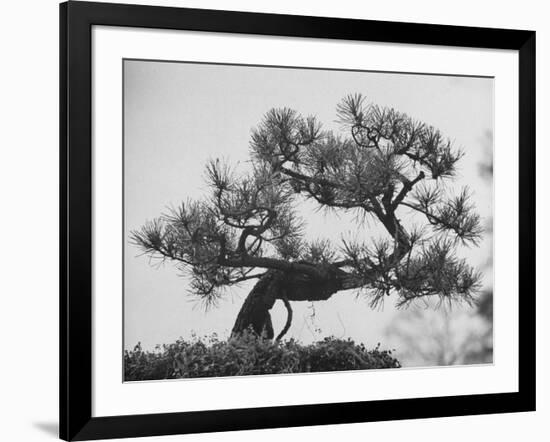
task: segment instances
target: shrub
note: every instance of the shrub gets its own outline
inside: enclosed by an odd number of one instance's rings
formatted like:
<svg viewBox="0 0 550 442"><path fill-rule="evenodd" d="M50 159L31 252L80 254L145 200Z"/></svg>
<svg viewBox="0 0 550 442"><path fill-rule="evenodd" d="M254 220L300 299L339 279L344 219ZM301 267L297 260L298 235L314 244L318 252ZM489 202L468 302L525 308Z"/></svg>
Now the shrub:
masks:
<svg viewBox="0 0 550 442"><path fill-rule="evenodd" d="M244 334L240 338L221 341L214 335L205 339L194 339L190 341L179 339L175 343L156 347L154 351L144 351L139 343L130 351L124 351L125 381L151 380L185 378L234 376L291 373L318 372L391 368L400 368L400 363L391 355L391 351L381 351L378 346L373 350L367 350L363 344L356 344L352 339L343 340L330 337L309 345L304 345L293 339L287 341L275 342L259 338L252 334Z"/></svg>

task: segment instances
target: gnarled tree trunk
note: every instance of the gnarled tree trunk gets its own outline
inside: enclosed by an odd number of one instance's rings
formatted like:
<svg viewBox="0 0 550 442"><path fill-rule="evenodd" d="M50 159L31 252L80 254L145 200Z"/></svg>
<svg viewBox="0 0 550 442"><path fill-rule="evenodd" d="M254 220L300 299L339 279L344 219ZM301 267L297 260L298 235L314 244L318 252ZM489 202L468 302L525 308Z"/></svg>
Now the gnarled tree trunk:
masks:
<svg viewBox="0 0 550 442"><path fill-rule="evenodd" d="M238 314L232 330L232 337L237 336L250 327L255 333L268 339L272 339L275 335L272 324L270 310L277 300L283 300L287 308L289 317L283 331L286 332L290 326L291 317L290 301L320 301L329 299L333 294L345 287L342 276L346 274L336 267L328 265L318 265L323 277L315 278L309 275L298 273L288 273L277 270L267 272L255 285L245 300ZM282 338L283 332L277 338Z"/></svg>
<svg viewBox="0 0 550 442"><path fill-rule="evenodd" d="M277 285L276 276L268 273L258 281L245 300L238 314L232 330L232 336L236 336L251 327L255 333L268 339L272 339L274 335L271 318L269 311L274 305L276 299Z"/></svg>

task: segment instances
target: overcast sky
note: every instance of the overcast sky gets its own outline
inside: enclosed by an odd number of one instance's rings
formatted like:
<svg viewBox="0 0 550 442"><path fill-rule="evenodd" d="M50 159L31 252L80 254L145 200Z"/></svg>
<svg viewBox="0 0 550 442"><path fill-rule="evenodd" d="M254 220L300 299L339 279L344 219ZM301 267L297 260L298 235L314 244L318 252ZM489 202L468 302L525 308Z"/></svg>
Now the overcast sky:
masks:
<svg viewBox="0 0 550 442"><path fill-rule="evenodd" d="M243 169L247 167L250 131L270 108L287 106L305 115L314 114L328 128L337 129L335 106L346 94L360 92L372 103L392 107L438 128L467 153L460 162L458 178L449 189L467 185L474 191L474 201L481 216L488 221L492 214L492 183L479 174L479 165L489 159L492 151L493 104L493 79L404 74L334 71L126 60L124 72L125 238L146 221L157 217L170 205L176 205L189 198L200 199L207 191L204 181L204 166L209 158L226 158ZM157 268L132 245L125 241L125 348L132 348L139 340L146 349L158 344L170 343L179 337L189 338L194 333L200 336L216 332L223 338L228 336L237 313L253 282L232 289L218 307L207 312L188 294L188 281L169 263ZM294 322L287 336L310 342L328 335L354 338L370 347L384 341L384 332L395 313L391 297L382 310L370 310L367 299L357 299L351 292L340 292L325 302L293 304ZM349 217L326 216L305 205L302 213L308 224L307 232L311 239L324 237L335 240L348 233L367 239L382 232L374 223L359 230ZM459 254L484 271L485 287L492 287L492 270L486 264L491 256L491 243L489 237L476 249L460 249ZM275 333L281 330L286 318L285 308L277 303L272 311Z"/></svg>

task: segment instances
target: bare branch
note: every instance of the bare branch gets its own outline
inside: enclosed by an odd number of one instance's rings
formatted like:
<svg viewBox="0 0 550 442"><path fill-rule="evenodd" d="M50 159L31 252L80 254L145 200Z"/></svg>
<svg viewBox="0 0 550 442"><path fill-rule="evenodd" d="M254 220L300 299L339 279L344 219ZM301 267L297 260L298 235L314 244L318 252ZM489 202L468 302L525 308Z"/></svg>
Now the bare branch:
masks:
<svg viewBox="0 0 550 442"><path fill-rule="evenodd" d="M286 297L282 297L284 298L281 298L286 308L287 312L287 319L284 327L276 338L276 341L280 341L288 331L290 328L292 321L293 316L293 312L290 303Z"/></svg>
<svg viewBox="0 0 550 442"><path fill-rule="evenodd" d="M394 211L404 199L407 195L418 182L425 178L425 174L422 170L415 179L411 180L404 179L403 186L399 193L392 202L391 206Z"/></svg>

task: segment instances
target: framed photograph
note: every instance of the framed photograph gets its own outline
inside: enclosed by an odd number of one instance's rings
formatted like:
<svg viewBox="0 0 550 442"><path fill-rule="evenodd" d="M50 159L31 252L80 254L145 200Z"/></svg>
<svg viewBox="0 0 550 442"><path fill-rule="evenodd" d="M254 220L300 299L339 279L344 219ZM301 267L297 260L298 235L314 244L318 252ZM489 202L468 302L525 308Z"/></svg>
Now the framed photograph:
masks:
<svg viewBox="0 0 550 442"><path fill-rule="evenodd" d="M525 411L535 410L535 32L529 31L80 2L60 5L60 255L60 437L68 441Z"/></svg>

